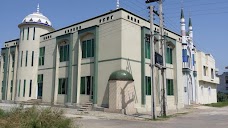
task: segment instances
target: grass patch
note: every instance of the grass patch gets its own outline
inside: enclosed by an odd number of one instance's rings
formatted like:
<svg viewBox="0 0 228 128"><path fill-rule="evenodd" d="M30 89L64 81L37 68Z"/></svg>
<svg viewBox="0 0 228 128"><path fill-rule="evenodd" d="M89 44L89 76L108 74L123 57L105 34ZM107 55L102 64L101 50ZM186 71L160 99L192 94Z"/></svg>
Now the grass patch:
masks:
<svg viewBox="0 0 228 128"><path fill-rule="evenodd" d="M65 117L63 115L63 111L58 109L46 108L42 109L42 108L39 109L35 106L31 108L22 109L24 108L15 108L8 112L4 112L3 110L0 110L0 124L1 128L76 128L78 127L73 127L73 120Z"/></svg>
<svg viewBox="0 0 228 128"><path fill-rule="evenodd" d="M206 104L205 105L205 106L216 107L223 107L228 106L228 102L217 102L219 103Z"/></svg>

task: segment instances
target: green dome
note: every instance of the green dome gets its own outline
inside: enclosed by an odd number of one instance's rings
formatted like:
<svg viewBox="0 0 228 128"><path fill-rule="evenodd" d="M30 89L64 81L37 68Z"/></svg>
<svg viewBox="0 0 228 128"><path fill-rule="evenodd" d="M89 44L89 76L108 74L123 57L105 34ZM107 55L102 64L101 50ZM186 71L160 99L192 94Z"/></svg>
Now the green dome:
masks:
<svg viewBox="0 0 228 128"><path fill-rule="evenodd" d="M128 71L124 70L119 70L114 72L110 75L109 80L114 80L129 81L134 81L133 77Z"/></svg>

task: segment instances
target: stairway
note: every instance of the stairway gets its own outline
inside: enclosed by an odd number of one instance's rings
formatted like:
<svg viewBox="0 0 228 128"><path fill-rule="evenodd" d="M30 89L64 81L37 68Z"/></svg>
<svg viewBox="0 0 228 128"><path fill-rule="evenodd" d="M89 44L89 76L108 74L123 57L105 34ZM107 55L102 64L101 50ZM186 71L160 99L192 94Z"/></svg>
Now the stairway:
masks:
<svg viewBox="0 0 228 128"><path fill-rule="evenodd" d="M84 104L77 110L80 112L87 113L89 113L87 112L92 110L93 103L92 102L88 102Z"/></svg>
<svg viewBox="0 0 228 128"><path fill-rule="evenodd" d="M32 99L30 100L22 102L25 104L30 104L35 105L33 104L38 104L42 103L42 100L40 99Z"/></svg>

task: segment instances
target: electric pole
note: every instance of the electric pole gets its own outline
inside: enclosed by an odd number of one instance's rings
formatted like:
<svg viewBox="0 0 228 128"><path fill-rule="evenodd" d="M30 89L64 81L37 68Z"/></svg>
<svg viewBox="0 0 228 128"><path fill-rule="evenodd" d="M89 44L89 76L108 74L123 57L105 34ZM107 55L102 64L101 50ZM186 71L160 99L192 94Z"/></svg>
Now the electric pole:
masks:
<svg viewBox="0 0 228 128"><path fill-rule="evenodd" d="M168 115L166 113L166 62L165 47L164 34L163 30L164 32L164 27L163 23L164 25L163 12L163 4L162 0L159 0L159 17L160 21L159 19L160 23L159 21L160 26L159 24L160 28L160 40L162 47L162 48L163 64L161 72L162 72L162 77L163 75L162 80L163 85L162 88L162 112L163 116L164 116Z"/></svg>
<svg viewBox="0 0 228 128"><path fill-rule="evenodd" d="M155 57L154 42L154 32L153 27L154 23L154 19L153 14L154 16L153 10L154 12L154 7L152 6L148 7L150 8L150 34L151 32L150 37L150 45L151 51L150 55L151 53L150 57L151 75L151 84L152 82L151 91L151 114L153 119L155 120L157 118L156 111L156 103L155 96L156 98L155 91L155 78L154 74L155 64Z"/></svg>
<svg viewBox="0 0 228 128"><path fill-rule="evenodd" d="M154 74L155 66L155 57L154 36L154 28L153 30L154 22L154 7L152 6L149 7L150 11L150 46L151 50L150 57L150 61L151 73L150 71L151 77L151 85L152 83L151 88L151 113L152 119L156 120L155 119L157 118L156 109L156 100L155 96L156 98L155 91L155 72ZM146 3L149 3L154 2L157 0L147 0Z"/></svg>
<svg viewBox="0 0 228 128"><path fill-rule="evenodd" d="M162 0L146 0L146 3L158 2L159 4L159 14L158 12L153 10L152 13L150 10L150 14L154 14L154 13L158 16L159 16L160 35L159 38L160 43L158 43L159 50L158 48L159 55L160 54L162 54L162 66L159 62L159 64L158 68L160 69L158 75L162 75L162 87L161 91L162 91L161 97L160 95L162 101L161 102L161 107L162 115L164 116L168 115L165 113L167 113L166 109L167 104L166 97L166 62L165 49L166 47L164 39L164 35L163 33L164 27L163 22L164 24L163 13L163 4ZM154 92L153 95L155 94L155 79L153 78L152 77L154 77L154 70L155 62L153 63L151 63L151 70L152 68L151 74L151 79L153 83L152 87ZM153 51L152 52L151 55L154 54L151 57L155 58L154 53L154 47L150 46ZM154 32L153 29L153 27L151 27L151 33ZM153 25L153 20L149 23L152 23ZM160 82L161 81L160 77L159 76L159 80ZM154 39L153 35L152 33L152 36ZM156 99L151 99L154 100ZM154 46L154 42L153 45ZM161 85L159 86L161 87Z"/></svg>

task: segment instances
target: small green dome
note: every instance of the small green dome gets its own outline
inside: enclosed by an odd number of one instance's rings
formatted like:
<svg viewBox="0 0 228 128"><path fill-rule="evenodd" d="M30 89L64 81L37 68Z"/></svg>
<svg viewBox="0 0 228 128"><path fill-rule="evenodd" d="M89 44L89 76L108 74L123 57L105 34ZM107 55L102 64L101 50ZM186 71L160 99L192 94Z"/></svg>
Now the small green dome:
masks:
<svg viewBox="0 0 228 128"><path fill-rule="evenodd" d="M133 77L128 71L124 70L119 70L114 72L110 75L109 80L115 80L130 81L134 81Z"/></svg>

